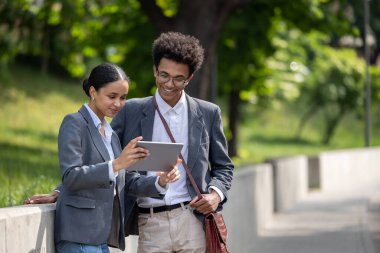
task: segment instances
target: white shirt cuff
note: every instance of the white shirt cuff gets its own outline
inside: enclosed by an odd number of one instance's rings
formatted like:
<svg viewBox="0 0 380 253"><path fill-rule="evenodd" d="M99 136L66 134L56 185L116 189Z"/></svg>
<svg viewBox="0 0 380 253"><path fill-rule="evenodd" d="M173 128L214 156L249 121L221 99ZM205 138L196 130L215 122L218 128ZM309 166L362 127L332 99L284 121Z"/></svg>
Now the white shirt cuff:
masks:
<svg viewBox="0 0 380 253"><path fill-rule="evenodd" d="M110 160L108 163L109 172L109 176L110 180L115 181L116 181L116 178L118 174L118 172L114 172L113 169L113 163L112 165L113 160Z"/></svg>
<svg viewBox="0 0 380 253"><path fill-rule="evenodd" d="M221 200L221 202L223 201L225 197L224 196L222 192L218 188L214 186L210 186L209 188L209 192L211 192L211 189L215 191L216 191L219 196Z"/></svg>
<svg viewBox="0 0 380 253"><path fill-rule="evenodd" d="M168 187L168 183L165 187L160 186L158 182L159 181L159 177L157 176L155 184L157 190L160 194L164 194L166 193L169 186Z"/></svg>

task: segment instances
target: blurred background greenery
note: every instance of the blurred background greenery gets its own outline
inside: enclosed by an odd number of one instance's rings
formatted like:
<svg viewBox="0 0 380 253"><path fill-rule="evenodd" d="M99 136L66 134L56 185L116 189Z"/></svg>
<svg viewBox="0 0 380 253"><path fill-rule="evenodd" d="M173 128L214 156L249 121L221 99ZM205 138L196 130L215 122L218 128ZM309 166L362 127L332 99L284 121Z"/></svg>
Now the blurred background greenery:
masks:
<svg viewBox="0 0 380 253"><path fill-rule="evenodd" d="M109 61L121 65L132 79L129 97L147 96L154 93L151 54L151 43L160 32L172 30L194 35L199 38L206 51L206 60L187 91L191 95L218 103L222 108L225 131L229 144L229 152L237 166L263 162L270 157L298 154L314 155L324 150L364 147L364 90L365 82L364 37L370 47L371 101L372 130L371 145L380 145L380 72L379 68L380 38L380 0L370 0L369 34L365 37L363 19L363 1L353 0L233 0L229 1L211 0L106 0L1 0L0 8L0 207L21 204L25 198L33 194L50 192L60 181L57 152L57 134L63 116L76 110L87 100L81 89L81 80L98 62Z"/></svg>

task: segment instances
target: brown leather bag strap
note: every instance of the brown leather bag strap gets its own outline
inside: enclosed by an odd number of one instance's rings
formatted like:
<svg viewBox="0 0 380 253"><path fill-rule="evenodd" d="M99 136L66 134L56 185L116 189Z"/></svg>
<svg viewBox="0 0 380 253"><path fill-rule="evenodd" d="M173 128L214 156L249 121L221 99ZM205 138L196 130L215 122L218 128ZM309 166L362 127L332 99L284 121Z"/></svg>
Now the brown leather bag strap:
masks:
<svg viewBox="0 0 380 253"><path fill-rule="evenodd" d="M184 158L183 157L181 153L179 156L182 161L182 164L185 169L191 183L199 199L203 198L199 189L190 171L189 170ZM177 143L176 142L167 123L165 119L161 113L158 106L158 105L154 95L152 98L152 100L154 105L159 115L164 126L169 137L173 143Z"/></svg>

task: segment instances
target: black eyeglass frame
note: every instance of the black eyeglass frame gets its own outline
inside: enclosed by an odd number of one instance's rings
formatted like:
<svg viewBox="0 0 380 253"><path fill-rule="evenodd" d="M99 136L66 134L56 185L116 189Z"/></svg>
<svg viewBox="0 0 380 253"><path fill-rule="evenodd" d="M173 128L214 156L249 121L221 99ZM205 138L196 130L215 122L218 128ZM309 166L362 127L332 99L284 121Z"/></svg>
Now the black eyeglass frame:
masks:
<svg viewBox="0 0 380 253"><path fill-rule="evenodd" d="M161 71L157 69L156 72L157 72L156 77L158 83L163 84L161 83L166 83L170 81L174 82L173 83L176 87L180 87L184 85L188 82L190 77L181 76L172 76L167 73L168 72L162 71Z"/></svg>

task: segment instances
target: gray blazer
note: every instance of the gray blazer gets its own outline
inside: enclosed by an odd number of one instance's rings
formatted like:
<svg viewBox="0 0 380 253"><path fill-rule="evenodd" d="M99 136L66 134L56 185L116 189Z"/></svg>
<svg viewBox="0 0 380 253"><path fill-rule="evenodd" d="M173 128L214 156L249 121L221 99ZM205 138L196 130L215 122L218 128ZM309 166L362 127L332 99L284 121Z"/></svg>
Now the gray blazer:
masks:
<svg viewBox="0 0 380 253"><path fill-rule="evenodd" d="M119 171L116 181L110 179L108 165L110 158L99 132L86 108L82 106L78 113L70 114L64 118L59 131L58 144L59 159L62 176L62 184L58 187L60 193L57 201L55 219L55 243L62 240L93 245L109 242L113 242L113 246L124 250L125 246L124 228L125 192L125 186L133 196L145 196L162 197L157 191L155 184L156 178L141 176L136 173L131 173L124 170ZM113 133L111 143L115 157L119 156L121 148L117 135ZM114 198L114 191L115 186L117 190ZM117 206L119 210L112 209Z"/></svg>
<svg viewBox="0 0 380 253"><path fill-rule="evenodd" d="M188 123L189 127L188 132L188 167L202 193L208 193L209 186L215 186L222 191L225 197L224 201L219 205L218 210L222 210L222 204L226 202L228 197L227 191L230 189L233 175L233 165L227 151L227 144L222 125L220 108L216 105L208 102L187 96L186 97L188 104ZM153 126L155 114L155 108L152 102L152 97L145 98L129 99L123 108L112 121L111 125L121 141L122 146L127 145L129 141L137 136L142 135L145 141L152 141ZM132 234L138 234L137 224L138 208L136 208L136 198L128 196L126 196L127 205L125 210L126 224L125 230L127 235ZM187 187L191 197L195 197L196 194L188 178L187 180ZM203 215L196 215L203 223Z"/></svg>

